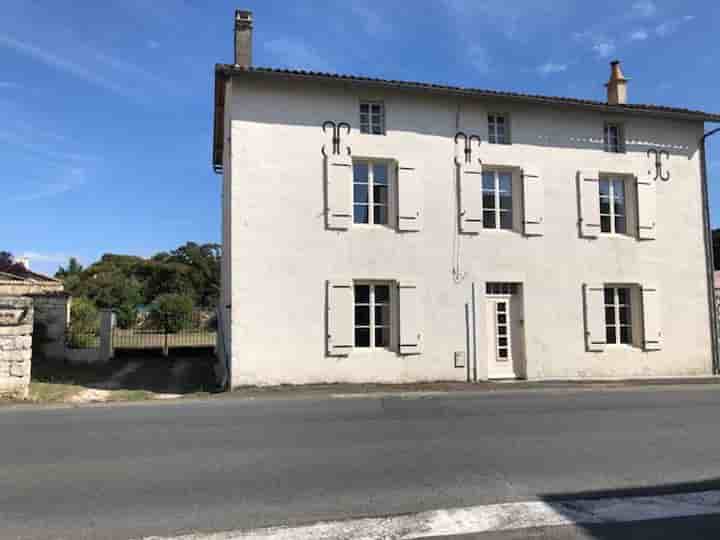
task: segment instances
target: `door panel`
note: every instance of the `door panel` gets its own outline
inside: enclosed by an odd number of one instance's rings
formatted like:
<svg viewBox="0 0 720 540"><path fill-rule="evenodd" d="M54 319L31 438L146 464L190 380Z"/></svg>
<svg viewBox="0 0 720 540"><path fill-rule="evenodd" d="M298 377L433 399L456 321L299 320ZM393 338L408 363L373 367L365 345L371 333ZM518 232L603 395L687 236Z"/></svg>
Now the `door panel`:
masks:
<svg viewBox="0 0 720 540"><path fill-rule="evenodd" d="M512 341L512 300L511 296L487 298L488 344L488 373L490 378L512 378L516 376L514 364Z"/></svg>

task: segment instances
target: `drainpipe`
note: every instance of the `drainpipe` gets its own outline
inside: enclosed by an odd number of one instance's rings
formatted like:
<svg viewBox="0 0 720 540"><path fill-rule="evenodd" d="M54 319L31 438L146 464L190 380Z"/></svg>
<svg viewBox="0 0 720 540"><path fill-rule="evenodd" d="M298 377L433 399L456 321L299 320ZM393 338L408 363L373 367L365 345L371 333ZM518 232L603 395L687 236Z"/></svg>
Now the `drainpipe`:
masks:
<svg viewBox="0 0 720 540"><path fill-rule="evenodd" d="M472 285L472 334L473 352L472 350L473 358L473 382L478 382L477 373L477 323L476 300L476 290L475 281Z"/></svg>
<svg viewBox="0 0 720 540"><path fill-rule="evenodd" d="M718 354L718 335L715 290L714 285L714 261L712 245L712 232L710 220L710 212L708 190L706 155L706 139L720 131L719 127L706 133L701 137L699 145L700 155L701 179L703 204L704 235L706 255L706 269L708 285L708 301L710 305L710 315L711 343L713 367L713 374L716 375L720 374L720 362Z"/></svg>

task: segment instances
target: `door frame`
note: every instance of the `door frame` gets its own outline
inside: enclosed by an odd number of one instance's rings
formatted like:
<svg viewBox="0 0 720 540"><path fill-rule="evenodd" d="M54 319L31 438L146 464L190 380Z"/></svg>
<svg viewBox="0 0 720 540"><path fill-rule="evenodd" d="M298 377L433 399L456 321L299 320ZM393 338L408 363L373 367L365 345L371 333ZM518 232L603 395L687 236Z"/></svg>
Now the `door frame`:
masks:
<svg viewBox="0 0 720 540"><path fill-rule="evenodd" d="M513 335L517 328L517 321L514 320L514 314L513 303L518 301L517 295L513 294L486 294L487 346L487 359L488 379L518 379L518 372L516 362L516 355L514 349L514 337ZM507 347L509 354L509 359L506 366L498 366L498 362L497 323L497 305L502 302L506 303L507 325Z"/></svg>

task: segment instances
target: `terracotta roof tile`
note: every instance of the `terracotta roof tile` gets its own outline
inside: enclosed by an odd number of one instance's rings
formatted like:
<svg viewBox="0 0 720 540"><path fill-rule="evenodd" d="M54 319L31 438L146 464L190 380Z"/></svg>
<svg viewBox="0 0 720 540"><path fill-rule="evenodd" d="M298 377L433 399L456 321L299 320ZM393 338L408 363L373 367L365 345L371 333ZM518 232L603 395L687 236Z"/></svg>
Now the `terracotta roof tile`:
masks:
<svg viewBox="0 0 720 540"><path fill-rule="evenodd" d="M261 67L249 67L227 64L217 64L216 71L231 74L247 73L274 76L280 76L310 80L331 80L391 88L409 89L473 97L493 97L528 102L572 106L621 113L646 114L713 122L720 122L720 114L688 109L648 104L637 104L613 105L600 101L554 96L462 87L410 81L365 77L364 76L291 69L284 69Z"/></svg>

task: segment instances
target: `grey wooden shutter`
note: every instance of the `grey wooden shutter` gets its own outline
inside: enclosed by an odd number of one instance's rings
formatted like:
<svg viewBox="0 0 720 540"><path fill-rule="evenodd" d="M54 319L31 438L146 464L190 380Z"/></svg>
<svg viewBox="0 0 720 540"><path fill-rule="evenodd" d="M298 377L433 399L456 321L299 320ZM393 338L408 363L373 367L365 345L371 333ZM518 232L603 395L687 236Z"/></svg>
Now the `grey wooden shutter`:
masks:
<svg viewBox="0 0 720 540"><path fill-rule="evenodd" d="M423 214L424 186L417 169L412 164L404 163L399 163L397 170L398 202L398 230L403 231L421 231L423 224Z"/></svg>
<svg viewBox="0 0 720 540"><path fill-rule="evenodd" d="M599 173L597 170L585 169L579 171L578 176L580 203L580 228L582 236L589 237L597 237L601 231L600 222L599 195Z"/></svg>
<svg viewBox="0 0 720 540"><path fill-rule="evenodd" d="M325 158L326 194L327 205L326 210L326 219L327 227L331 229L348 229L352 224L352 205L353 171L351 155L332 155Z"/></svg>
<svg viewBox="0 0 720 540"><path fill-rule="evenodd" d="M353 329L354 291L352 281L327 281L327 351L330 356L344 356L349 354L352 350L354 342Z"/></svg>
<svg viewBox="0 0 720 540"><path fill-rule="evenodd" d="M643 328L643 346L645 350L658 350L662 349L661 310L660 295L657 287L650 285L643 285L642 290Z"/></svg>
<svg viewBox="0 0 720 540"><path fill-rule="evenodd" d="M469 233L478 233L482 231L483 227L482 176L482 170L481 166L474 164L461 164L457 166L460 188L460 227L462 232Z"/></svg>
<svg viewBox="0 0 720 540"><path fill-rule="evenodd" d="M539 236L543 235L544 207L544 189L542 179L539 170L533 167L523 168L522 174L523 192L523 206L524 213L523 217L524 233L528 236Z"/></svg>
<svg viewBox="0 0 720 540"><path fill-rule="evenodd" d="M400 340L399 353L405 355L420 354L422 351L422 309L417 284L413 282L403 281L398 284L399 292L399 310Z"/></svg>
<svg viewBox="0 0 720 540"><path fill-rule="evenodd" d="M585 326L586 346L588 351L604 351L606 344L604 302L604 286L600 284L584 284Z"/></svg>
<svg viewBox="0 0 720 540"><path fill-rule="evenodd" d="M656 239L656 181L650 176L644 175L637 178L637 198L638 220L638 238L643 240Z"/></svg>

